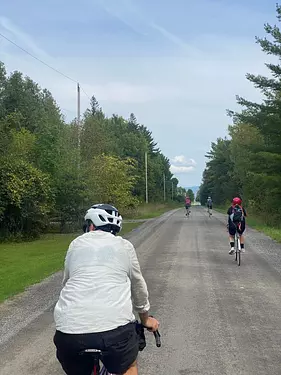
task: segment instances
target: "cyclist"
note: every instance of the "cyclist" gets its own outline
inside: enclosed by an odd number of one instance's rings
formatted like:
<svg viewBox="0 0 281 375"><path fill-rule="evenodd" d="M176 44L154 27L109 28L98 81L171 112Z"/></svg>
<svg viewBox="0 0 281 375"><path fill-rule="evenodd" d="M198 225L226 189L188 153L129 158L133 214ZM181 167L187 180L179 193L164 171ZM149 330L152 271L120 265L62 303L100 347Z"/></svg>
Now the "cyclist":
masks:
<svg viewBox="0 0 281 375"><path fill-rule="evenodd" d="M138 354L139 344L135 323L134 309L138 312L141 322L151 331L157 331L159 324L157 320L149 316L150 304L148 298L147 286L142 274L134 246L128 241L116 235L122 229L122 218L117 209L113 206L106 204L98 204L92 206L85 215L84 234L72 241L66 255L64 272L63 287L54 311L56 330L54 340L57 350L57 357L67 375L89 375L94 366L90 358L79 355L84 349L97 349L102 351L102 361L110 373L132 375L138 375L136 359Z"/></svg>
<svg viewBox="0 0 281 375"><path fill-rule="evenodd" d="M187 195L185 199L186 216L187 216L191 206L191 200L189 196Z"/></svg>
<svg viewBox="0 0 281 375"><path fill-rule="evenodd" d="M211 215L212 215L212 211L213 205L211 197L209 196L207 200L207 207L210 214Z"/></svg>
<svg viewBox="0 0 281 375"><path fill-rule="evenodd" d="M245 230L245 218L247 215L245 208L242 205L242 199L238 197L234 197L236 198L233 198L232 204L227 211L228 217L228 226L230 245L231 250L230 248L229 254L231 255L233 254L235 250L234 245L234 239L236 231L236 227L240 236L241 251L245 253L244 242L244 238L243 234Z"/></svg>

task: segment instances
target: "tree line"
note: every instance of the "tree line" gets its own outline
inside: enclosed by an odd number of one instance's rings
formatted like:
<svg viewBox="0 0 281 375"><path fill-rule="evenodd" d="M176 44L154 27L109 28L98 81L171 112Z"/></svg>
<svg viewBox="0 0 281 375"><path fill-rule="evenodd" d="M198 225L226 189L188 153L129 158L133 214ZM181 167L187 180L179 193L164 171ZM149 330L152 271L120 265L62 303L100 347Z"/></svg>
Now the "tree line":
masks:
<svg viewBox="0 0 281 375"><path fill-rule="evenodd" d="M49 91L41 88L28 77L17 71L7 74L4 64L0 62L0 237L33 237L48 229L51 222L59 222L62 232L68 222L78 223L81 219L87 207L97 202L111 203L117 206L122 213L134 210L145 200L145 152L148 156L148 189L150 202L162 202L165 178L166 196L169 200L173 189L174 197L178 199L177 194L178 180L172 175L168 158L159 150L150 130L138 122L133 113L126 119L116 114L107 118L93 95L89 107L84 114L79 127L76 119L67 124L59 107Z"/></svg>
<svg viewBox="0 0 281 375"><path fill-rule="evenodd" d="M256 38L256 42L260 45L262 51L276 59L276 63L265 63L271 75L267 77L261 75L247 74L247 78L264 96L262 103L255 103L241 97L237 97L237 102L243 107L240 112L227 111L233 120L233 125L229 126L229 137L222 139L221 137L211 144L211 149L206 156L208 160L203 175L203 182L200 189L200 197L201 203L205 203L208 195L211 195L215 204L223 205L237 195L241 197L252 213L262 218L267 225L280 225L281 213L281 89L281 68L280 64L281 54L281 33L278 25L265 24L264 28L267 35L265 38ZM281 6L277 4L277 21L281 22Z"/></svg>

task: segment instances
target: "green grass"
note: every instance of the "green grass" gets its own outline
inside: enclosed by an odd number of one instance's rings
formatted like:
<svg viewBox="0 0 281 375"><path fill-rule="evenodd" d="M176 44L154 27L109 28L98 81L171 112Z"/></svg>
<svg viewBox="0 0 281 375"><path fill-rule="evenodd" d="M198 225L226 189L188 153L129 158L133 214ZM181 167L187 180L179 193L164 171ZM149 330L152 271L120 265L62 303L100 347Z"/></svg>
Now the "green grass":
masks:
<svg viewBox="0 0 281 375"><path fill-rule="evenodd" d="M261 219L259 219L255 217L249 216L251 217L247 217L247 224L251 227L267 235L273 239L279 242L281 242L281 228L272 227L262 223Z"/></svg>
<svg viewBox="0 0 281 375"><path fill-rule="evenodd" d="M251 213L248 213L249 216L247 217L246 222L250 227L255 229L267 235L273 239L279 242L281 242L281 228L273 227L265 224L262 219L254 215L251 215ZM226 214L227 208L223 207L215 207L215 210L222 213Z"/></svg>
<svg viewBox="0 0 281 375"><path fill-rule="evenodd" d="M179 204L179 203L156 204L150 203L148 204L144 204L139 207L138 207L137 211L130 214L124 215L124 219L146 219L158 217L166 212L176 208L183 207L183 203Z"/></svg>
<svg viewBox="0 0 281 375"><path fill-rule="evenodd" d="M0 302L25 290L25 288L40 281L63 268L64 259L69 243L81 233L71 234L51 234L43 236L40 240L30 242L12 243L4 243L0 244ZM123 226L122 235L124 235L137 227L141 223L125 223Z"/></svg>

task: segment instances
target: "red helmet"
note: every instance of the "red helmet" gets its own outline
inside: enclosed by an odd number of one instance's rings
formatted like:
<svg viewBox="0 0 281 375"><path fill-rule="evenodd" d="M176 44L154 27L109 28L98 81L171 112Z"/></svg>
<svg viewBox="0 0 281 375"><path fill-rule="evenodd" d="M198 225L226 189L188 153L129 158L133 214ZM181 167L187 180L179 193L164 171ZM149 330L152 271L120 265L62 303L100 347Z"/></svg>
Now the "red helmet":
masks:
<svg viewBox="0 0 281 375"><path fill-rule="evenodd" d="M241 205L242 201L241 198L237 197L233 198L233 202L232 200L233 205Z"/></svg>

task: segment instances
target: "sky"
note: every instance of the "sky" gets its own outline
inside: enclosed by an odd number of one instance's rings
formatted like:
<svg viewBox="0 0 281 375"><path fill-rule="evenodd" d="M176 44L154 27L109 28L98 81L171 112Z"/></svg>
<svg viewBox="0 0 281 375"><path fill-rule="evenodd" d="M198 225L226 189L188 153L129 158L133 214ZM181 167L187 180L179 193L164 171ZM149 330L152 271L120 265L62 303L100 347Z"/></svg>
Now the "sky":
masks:
<svg viewBox="0 0 281 375"><path fill-rule="evenodd" d="M81 108L83 112L89 105L89 96L95 95L106 115L118 114L128 118L132 111L140 122L150 129L162 152L170 159L172 172L179 180L181 186L191 186L200 184L206 160L205 155L209 150L211 142L227 135L227 129L231 121L226 114L226 109L240 110L235 98L237 94L251 100L261 101L261 94L245 78L245 73L268 74L264 63L269 59L255 42L255 36L263 37L265 33L263 28L264 22L275 23L275 0L155 0L50 0L46 1L30 0L4 1L0 9L0 32L38 58L66 75L69 79L61 75L29 56L0 36L0 60L4 62L8 73L17 69L51 91L68 120L76 116L76 85L74 81L79 81L83 90L81 94Z"/></svg>

